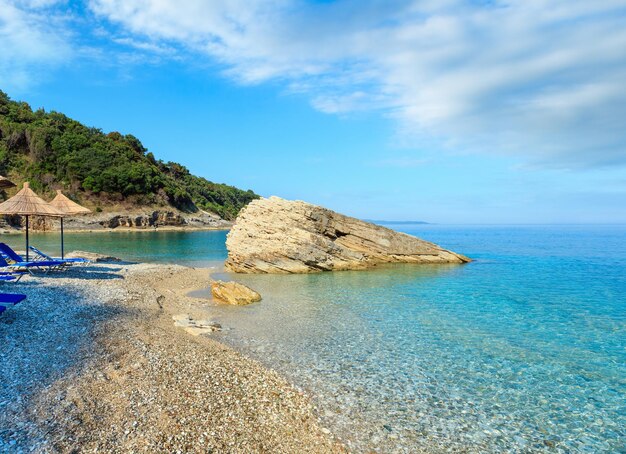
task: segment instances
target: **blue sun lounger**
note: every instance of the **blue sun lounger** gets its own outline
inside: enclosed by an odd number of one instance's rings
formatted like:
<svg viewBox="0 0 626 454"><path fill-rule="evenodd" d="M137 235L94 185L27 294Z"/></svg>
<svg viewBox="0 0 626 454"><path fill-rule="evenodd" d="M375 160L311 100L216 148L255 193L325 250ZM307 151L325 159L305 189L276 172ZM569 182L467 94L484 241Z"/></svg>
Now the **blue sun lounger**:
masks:
<svg viewBox="0 0 626 454"><path fill-rule="evenodd" d="M0 271L0 281L11 281L16 280L16 282L20 282L18 281L28 272L26 271L17 270L13 271Z"/></svg>
<svg viewBox="0 0 626 454"><path fill-rule="evenodd" d="M19 303L25 299L26 299L26 295L20 294L0 293L0 305L4 305L5 306L9 304L14 305Z"/></svg>
<svg viewBox="0 0 626 454"><path fill-rule="evenodd" d="M34 261L39 261L43 260L52 261L61 261L66 263L70 265L73 264L88 264L91 262L87 259L83 258L54 258L46 254L33 246L29 246L30 250L34 252L37 256Z"/></svg>
<svg viewBox="0 0 626 454"><path fill-rule="evenodd" d="M14 306L22 301L27 298L26 295L20 294L10 294L0 293L0 314L6 310L10 306Z"/></svg>
<svg viewBox="0 0 626 454"><path fill-rule="evenodd" d="M43 269L47 272L54 269L61 269L65 262L52 260L40 261L26 261L9 246L4 243L0 243L0 267L6 267L12 269L24 269L32 274L33 269ZM15 262L10 264L7 259Z"/></svg>

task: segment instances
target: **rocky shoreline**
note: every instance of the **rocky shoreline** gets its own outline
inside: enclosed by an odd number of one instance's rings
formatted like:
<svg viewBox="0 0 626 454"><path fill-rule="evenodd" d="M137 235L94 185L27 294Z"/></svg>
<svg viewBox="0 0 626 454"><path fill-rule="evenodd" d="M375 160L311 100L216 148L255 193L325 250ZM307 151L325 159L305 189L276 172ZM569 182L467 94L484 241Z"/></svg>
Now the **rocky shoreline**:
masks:
<svg viewBox="0 0 626 454"><path fill-rule="evenodd" d="M75 232L119 231L130 230L134 231L151 230L220 230L232 228L232 222L223 219L215 214L202 211L195 213L185 213L178 211L158 209L150 210L140 210L134 209L95 213L89 215L68 217L64 221L64 232ZM33 216L29 227L34 231L60 231L60 222L54 218ZM0 220L0 233L7 233L22 232L24 220L18 216L2 216Z"/></svg>
<svg viewBox="0 0 626 454"><path fill-rule="evenodd" d="M188 268L174 265L101 263L43 277L26 277L5 291L26 293L29 299L0 316L0 334L2 341L0 371L4 384L0 389L0 452L74 452L77 448L82 451L137 452L345 452L343 446L319 423L309 399L274 372L205 335L192 335L173 321L182 314L190 319L206 318L213 301L188 297L188 291L208 287L210 270Z"/></svg>

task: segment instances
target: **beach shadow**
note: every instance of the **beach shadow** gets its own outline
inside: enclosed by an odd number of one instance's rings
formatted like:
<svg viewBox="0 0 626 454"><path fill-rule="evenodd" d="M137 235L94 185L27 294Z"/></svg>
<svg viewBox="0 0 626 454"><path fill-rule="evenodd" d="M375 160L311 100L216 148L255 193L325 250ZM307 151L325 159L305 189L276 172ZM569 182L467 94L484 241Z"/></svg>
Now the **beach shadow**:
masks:
<svg viewBox="0 0 626 454"><path fill-rule="evenodd" d="M47 273L35 271L33 274L25 274L30 277L22 282L27 282L33 279L51 279L66 278L90 280L103 279L125 279L120 273L124 268L110 266L88 265L84 266L77 266L66 268L62 270L53 270Z"/></svg>
<svg viewBox="0 0 626 454"><path fill-rule="evenodd" d="M46 274L42 273L37 273L29 277L33 279L61 279L68 278L86 280L102 280L125 279L122 275L112 272L102 271L99 269L92 271L85 269L79 270L52 271Z"/></svg>
<svg viewBox="0 0 626 454"><path fill-rule="evenodd" d="M107 266L96 264L90 264L86 265L79 265L66 268L66 271L75 272L79 272L83 270L92 271L117 272L122 271L123 269L122 264L118 264L118 266Z"/></svg>
<svg viewBox="0 0 626 454"><path fill-rule="evenodd" d="M46 439L46 433L41 433L37 424L32 421L32 398L41 390L49 386L72 370L79 370L89 362L96 345L95 340L104 323L128 316L134 313L112 297L104 302L93 294L93 289L47 281L30 280L9 286L3 286L1 290L27 294L28 299L0 314L0 340L2 347L0 366L0 375L2 382L0 389L0 452L28 450L39 442Z"/></svg>

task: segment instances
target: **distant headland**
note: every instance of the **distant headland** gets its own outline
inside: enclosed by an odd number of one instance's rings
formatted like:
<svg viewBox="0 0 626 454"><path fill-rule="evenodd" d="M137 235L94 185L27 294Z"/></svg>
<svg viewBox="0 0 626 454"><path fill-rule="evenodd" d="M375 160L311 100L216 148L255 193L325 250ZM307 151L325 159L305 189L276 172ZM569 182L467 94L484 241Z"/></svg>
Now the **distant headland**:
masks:
<svg viewBox="0 0 626 454"><path fill-rule="evenodd" d="M406 221L390 220L381 220L363 219L364 222L367 222L375 224L398 225L417 225L415 224L423 225L427 225L431 224L431 223L423 221L414 221L410 220Z"/></svg>
<svg viewBox="0 0 626 454"><path fill-rule="evenodd" d="M259 196L251 190L243 190L226 184L216 183L190 173L188 169L180 164L157 159L135 136L116 132L105 133L101 129L86 126L57 111L33 110L28 103L11 100L8 95L0 90L0 175L8 177L17 184L17 188L8 190L2 195L11 197L27 180L35 192L47 200L53 198L57 189L61 189L67 196L92 210L102 227L114 229L117 225L133 228L169 225L182 226L189 224L214 224L213 219L230 221L236 217L242 207ZM6 227L19 226L20 219L8 219Z"/></svg>

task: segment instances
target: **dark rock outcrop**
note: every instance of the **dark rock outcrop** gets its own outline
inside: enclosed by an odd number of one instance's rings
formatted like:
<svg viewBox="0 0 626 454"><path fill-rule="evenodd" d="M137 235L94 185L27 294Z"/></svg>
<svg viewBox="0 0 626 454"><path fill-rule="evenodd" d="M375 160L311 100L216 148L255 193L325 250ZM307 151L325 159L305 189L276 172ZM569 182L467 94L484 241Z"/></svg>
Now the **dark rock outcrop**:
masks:
<svg viewBox="0 0 626 454"><path fill-rule="evenodd" d="M146 228L158 226L182 226L187 225L187 221L179 214L169 211L155 211L150 215L127 216L121 215L117 215L107 220L101 221L100 223L103 227L110 228L124 227L127 228Z"/></svg>

